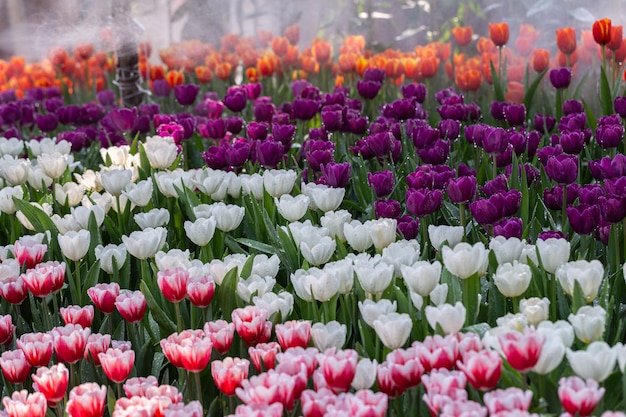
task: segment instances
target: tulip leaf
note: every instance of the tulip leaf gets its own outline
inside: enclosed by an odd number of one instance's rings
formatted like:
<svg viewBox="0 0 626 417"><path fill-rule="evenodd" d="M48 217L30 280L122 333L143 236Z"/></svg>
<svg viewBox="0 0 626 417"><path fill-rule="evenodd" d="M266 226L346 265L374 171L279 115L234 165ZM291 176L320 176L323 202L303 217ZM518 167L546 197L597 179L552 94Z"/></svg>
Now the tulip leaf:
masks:
<svg viewBox="0 0 626 417"><path fill-rule="evenodd" d="M175 332L177 328L175 323L171 319L168 314L164 311L154 297L147 282L143 279L140 284L140 289L144 296L145 296L148 309L150 310L154 318L161 327L163 332L167 334L170 334Z"/></svg>
<svg viewBox="0 0 626 417"><path fill-rule="evenodd" d="M154 375L155 376L160 375L161 372L164 366L165 359L165 355L161 352L154 352L154 355L152 361L152 365L150 375Z"/></svg>
<svg viewBox="0 0 626 417"><path fill-rule="evenodd" d="M605 68L603 67L601 68L600 91L600 102L602 109L603 115L608 115L612 113L613 105L611 90L606 73Z"/></svg>
<svg viewBox="0 0 626 417"><path fill-rule="evenodd" d="M115 408L116 400L116 396L112 387L108 385L107 392L107 406L109 413L110 416L112 416Z"/></svg>
<svg viewBox="0 0 626 417"><path fill-rule="evenodd" d="M469 332L474 333L480 336L481 340L486 333L486 332L490 330L492 328L486 323L479 323L477 324L465 327L462 329L466 332Z"/></svg>
<svg viewBox="0 0 626 417"><path fill-rule="evenodd" d="M214 399L211 403L209 407L209 411L208 412L207 417L219 417L223 416L222 406L221 401L222 403L222 396L220 395L216 395Z"/></svg>
<svg viewBox="0 0 626 417"><path fill-rule="evenodd" d="M56 226L48 214L47 214L42 210L26 201L13 197L13 200L18 210L24 214L24 216L28 219L35 229L36 233L45 233L49 231L54 235L59 234Z"/></svg>
<svg viewBox="0 0 626 417"><path fill-rule="evenodd" d="M260 252L272 255L277 253L276 249L272 246L268 244L256 241L256 240L245 238L239 238L234 240L243 245Z"/></svg>
<svg viewBox="0 0 626 417"><path fill-rule="evenodd" d="M239 278L238 275L238 271L236 267L234 267L227 272L218 290L218 297L220 308L221 306L222 317L227 320L231 318L232 313L237 307L237 298L238 298L236 289Z"/></svg>
<svg viewBox="0 0 626 417"><path fill-rule="evenodd" d="M196 220L196 216L193 210L193 208L201 204L197 196L193 193L188 193L188 188L183 185L180 189L178 186L174 185L175 190L179 198L178 201L182 203L184 209L187 216L192 222Z"/></svg>
<svg viewBox="0 0 626 417"><path fill-rule="evenodd" d="M495 97L497 101L503 102L505 98L504 95L502 84L502 80L498 77L498 74L493 63L493 61L490 61L490 68L494 90Z"/></svg>
<svg viewBox="0 0 626 417"><path fill-rule="evenodd" d="M540 72L533 81L527 88L523 99L523 103L525 106L528 114L529 114L533 104L533 99L538 87L541 83L544 77L548 70L547 68Z"/></svg>
<svg viewBox="0 0 626 417"><path fill-rule="evenodd" d="M582 288L579 281L575 279L573 283L574 285L571 310L573 314L576 314L579 308L587 304L585 298Z"/></svg>
<svg viewBox="0 0 626 417"><path fill-rule="evenodd" d="M86 301L87 293L88 289L95 286L98 282L100 274L100 262L96 260L91 266L88 271L84 279L82 286L82 292L81 299Z"/></svg>

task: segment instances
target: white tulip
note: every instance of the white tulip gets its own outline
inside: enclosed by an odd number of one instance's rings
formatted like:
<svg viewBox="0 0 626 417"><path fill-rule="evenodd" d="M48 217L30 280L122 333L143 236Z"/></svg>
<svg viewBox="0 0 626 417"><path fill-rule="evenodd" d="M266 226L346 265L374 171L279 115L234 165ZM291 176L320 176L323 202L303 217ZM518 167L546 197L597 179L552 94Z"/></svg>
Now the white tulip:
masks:
<svg viewBox="0 0 626 417"><path fill-rule="evenodd" d="M329 300L338 293L339 287L339 281L336 277L321 269L313 267L307 270L300 269L290 276L295 291L298 296L305 301L311 301L314 299L321 302L325 302Z"/></svg>
<svg viewBox="0 0 626 417"><path fill-rule="evenodd" d="M114 274L114 269L113 260L115 260L115 265L118 271L122 268L126 260L127 254L126 248L123 244L117 245L113 244L109 244L105 246L97 245L94 250L96 259L100 260L100 268L108 274Z"/></svg>
<svg viewBox="0 0 626 417"><path fill-rule="evenodd" d="M499 264L493 277L494 282L499 291L506 297L512 298L521 296L529 287L532 276L532 272L529 266L514 260L513 263L503 263Z"/></svg>
<svg viewBox="0 0 626 417"><path fill-rule="evenodd" d="M320 224L329 231L329 235L334 238L339 238L340 242L345 242L346 240L343 230L344 230L344 224L350 222L352 218L351 214L345 210L340 210L336 211L327 211L320 219Z"/></svg>
<svg viewBox="0 0 626 417"><path fill-rule="evenodd" d="M57 179L61 177L65 172L68 166L68 160L67 156L57 152L51 153L44 153L36 157L38 165L42 170L45 175L53 179Z"/></svg>
<svg viewBox="0 0 626 417"><path fill-rule="evenodd" d="M146 178L148 179L140 181L137 183L130 183L126 186L122 192L122 194L128 198L133 204L139 207L144 207L148 205L152 201L153 195L153 184L151 178Z"/></svg>
<svg viewBox="0 0 626 417"><path fill-rule="evenodd" d="M14 214L17 209L14 202L13 197L22 200L24 195L22 186L14 186L12 187L5 187L0 189L0 211L10 215Z"/></svg>
<svg viewBox="0 0 626 417"><path fill-rule="evenodd" d="M575 337L574 333L574 329L572 325L566 321L560 320L553 322L546 320L540 323L537 327L537 331L541 333L550 333L551 335L558 336L565 347L568 348L572 346Z"/></svg>
<svg viewBox="0 0 626 417"><path fill-rule="evenodd" d="M569 262L562 264L556 269L555 274L564 292L572 297L573 294L576 280L579 284L586 302L591 302L597 297L599 288L602 283L604 276L604 267L600 261L595 259L591 261L582 260Z"/></svg>
<svg viewBox="0 0 626 417"><path fill-rule="evenodd" d="M364 224L357 220L354 220L349 223L344 223L344 234L349 245L358 252L364 252L372 246L372 240L368 223Z"/></svg>
<svg viewBox="0 0 626 417"><path fill-rule="evenodd" d="M382 260L394 266L394 273L396 277L401 277L401 266L404 265L408 266L412 265L419 260L420 252L420 246L416 239L410 240L401 240L393 242L382 250Z"/></svg>
<svg viewBox="0 0 626 417"><path fill-rule="evenodd" d="M251 195L254 199L258 200L262 200L264 193L263 178L260 174L256 173L251 175L247 174L240 174L240 178L241 182L242 192L244 196Z"/></svg>
<svg viewBox="0 0 626 417"><path fill-rule="evenodd" d="M151 167L155 169L166 169L170 168L176 159L178 154L178 148L175 143L173 138L171 137L152 136L146 138L145 144L143 144L144 150Z"/></svg>
<svg viewBox="0 0 626 417"><path fill-rule="evenodd" d="M0 160L0 174L7 182L10 186L20 185L24 184L28 179L31 168L31 164L29 159L16 158L9 155L4 155Z"/></svg>
<svg viewBox="0 0 626 417"><path fill-rule="evenodd" d="M237 293L241 299L248 303L250 302L253 295L263 297L266 293L271 292L276 282L274 278L270 276L264 276L264 277L254 274L253 274L248 278L242 281L241 278L237 284Z"/></svg>
<svg viewBox="0 0 626 417"><path fill-rule="evenodd" d="M213 238L216 226L216 222L213 217L207 218L200 218L193 222L185 220L184 227L187 237L195 244L201 247L206 246L211 240Z"/></svg>
<svg viewBox="0 0 626 417"><path fill-rule="evenodd" d="M401 266L401 274L407 285L411 290L423 297L428 297L438 284L441 276L442 266L440 262L438 261L431 263L427 261L419 261L410 266L404 265Z"/></svg>
<svg viewBox="0 0 626 417"><path fill-rule="evenodd" d="M347 294L351 292L353 287L354 281L354 271L353 262L349 259L344 258L344 259L338 261L327 263L323 266L324 271L338 278L339 284L339 288L338 292L341 294Z"/></svg>
<svg viewBox="0 0 626 417"><path fill-rule="evenodd" d="M378 365L376 360L372 360L368 358L363 358L358 361L355 375L350 385L357 391L371 388L376 380L377 375L377 371Z"/></svg>
<svg viewBox="0 0 626 417"><path fill-rule="evenodd" d="M520 258L522 251L526 244L526 242L515 237L507 238L500 236L492 238L489 244L489 249L493 251L496 257L498 264L512 263Z"/></svg>
<svg viewBox="0 0 626 417"><path fill-rule="evenodd" d="M433 290L430 294L430 299L432 303L436 306L438 306L446 302L448 293L448 285L445 283L441 284L438 284Z"/></svg>
<svg viewBox="0 0 626 417"><path fill-rule="evenodd" d="M310 197L312 202L309 208L318 209L325 213L331 211L337 210L343 201L346 189L342 188L335 188L320 184L319 185L313 184L307 184L305 188L302 189L302 193Z"/></svg>
<svg viewBox="0 0 626 417"><path fill-rule="evenodd" d="M382 262L375 264L373 262L359 261L354 264L355 272L361 286L365 292L379 298L385 290L391 283L393 276L393 266Z"/></svg>
<svg viewBox="0 0 626 417"><path fill-rule="evenodd" d="M281 313L280 321L286 320L290 315L293 309L294 299L292 294L283 290L280 293L267 292L262 296L257 296L253 297L253 304L258 307L267 311L270 318L276 313Z"/></svg>
<svg viewBox="0 0 626 417"><path fill-rule="evenodd" d="M134 231L129 236L123 235L122 240L128 252L129 253L136 258L143 260L153 256L164 246L167 235L167 229L161 227L155 228L157 229L148 228L142 231Z"/></svg>
<svg viewBox="0 0 626 417"><path fill-rule="evenodd" d="M590 344L586 350L580 350L574 351L567 349L566 353L568 361L575 374L584 379L592 379L598 382L602 382L608 378L614 370L616 361L617 353L605 341L597 341Z"/></svg>
<svg viewBox="0 0 626 417"><path fill-rule="evenodd" d="M75 221L79 224L82 229L88 229L89 225L89 220L92 214L93 213L96 224L99 228L103 224L105 216L105 211L104 207L93 205L90 207L86 207L81 205L81 206L71 208L71 214Z"/></svg>
<svg viewBox="0 0 626 417"><path fill-rule="evenodd" d="M82 259L87 254L90 243L90 235L89 231L83 229L77 232L71 230L64 235L59 235L57 236L59 246L64 256L69 259L76 262Z"/></svg>
<svg viewBox="0 0 626 417"><path fill-rule="evenodd" d="M313 323L311 330L311 338L316 348L321 352L323 352L330 348L334 347L338 349L342 348L346 340L347 330L347 326L336 321L332 321L326 324L320 323Z"/></svg>
<svg viewBox="0 0 626 417"><path fill-rule="evenodd" d="M307 212L309 204L309 198L302 194L298 195L294 197L289 194L283 194L279 199L275 197L275 203L279 212L283 218L290 222L294 222L300 220Z"/></svg>
<svg viewBox="0 0 626 417"><path fill-rule="evenodd" d="M101 158L106 165L109 166L113 165L118 166L126 166L127 161L130 156L130 145L123 145L121 146L110 146L107 148L102 147L99 149Z"/></svg>
<svg viewBox="0 0 626 417"><path fill-rule="evenodd" d="M550 300L544 297L543 299L536 297L530 297L532 298L524 299L520 300L519 306L519 310L526 318L531 325L537 326L547 320L549 316L549 310Z"/></svg>
<svg viewBox="0 0 626 417"><path fill-rule="evenodd" d="M397 232L397 220L395 219L384 218L370 221L370 235L375 248L380 251L387 247L395 241Z"/></svg>
<svg viewBox="0 0 626 417"><path fill-rule="evenodd" d="M310 265L318 266L328 262L335 252L336 248L336 241L328 236L319 236L313 235L300 243L300 250L302 255Z"/></svg>
<svg viewBox="0 0 626 417"><path fill-rule="evenodd" d="M170 214L168 210L164 208L156 208L144 213L138 213L134 215L134 219L138 226L143 230L147 228L154 228L164 226L165 228L168 224L170 219Z"/></svg>
<svg viewBox="0 0 626 417"><path fill-rule="evenodd" d="M452 249L448 246L442 246L442 253L443 263L447 270L461 279L466 279L475 274L483 276L488 266L488 258L489 250L486 250L482 242L471 245L465 242L460 242Z"/></svg>
<svg viewBox="0 0 626 417"><path fill-rule="evenodd" d="M461 302L456 302L455 306L445 303L436 307L430 306L426 306L425 311L426 318L431 328L436 329L438 323L445 334L451 334L459 332L463 327L466 316L466 310Z"/></svg>
<svg viewBox="0 0 626 417"><path fill-rule="evenodd" d="M245 208L235 205L227 205L223 203L216 203L212 205L211 213L214 217L216 222L216 228L224 232L229 232L235 230L242 222L245 212Z"/></svg>
<svg viewBox="0 0 626 417"><path fill-rule="evenodd" d="M604 332L606 320L606 312L601 306L584 306L579 308L576 314L571 314L568 316L568 320L573 326L577 338L586 343L599 340L601 339Z"/></svg>
<svg viewBox="0 0 626 417"><path fill-rule="evenodd" d="M155 255L155 263L157 267L158 271L164 271L173 268L181 266L188 269L192 266L190 259L190 253L189 249L184 251L175 247L174 249L170 249L167 253L162 251L158 251Z"/></svg>
<svg viewBox="0 0 626 417"><path fill-rule="evenodd" d="M386 347L393 350L403 346L409 338L412 327L412 321L409 315L404 313L400 314L393 312L381 316L373 322L373 326L378 336Z"/></svg>
<svg viewBox="0 0 626 417"><path fill-rule="evenodd" d="M430 241L433 247L439 250L443 243L447 242L447 246L453 248L463 239L464 233L463 227L459 226L439 225L440 226L432 225L428 225L428 233Z"/></svg>
<svg viewBox="0 0 626 417"><path fill-rule="evenodd" d="M315 240L324 236L329 236L329 232L326 228L314 226L309 219L303 223L299 222L293 222L288 224L288 229L294 241L295 245L299 248L302 241L307 240Z"/></svg>
<svg viewBox="0 0 626 417"><path fill-rule="evenodd" d="M10 138L0 137L0 155L10 155L16 157L20 156L24 151L24 141L20 139L16 138Z"/></svg>
<svg viewBox="0 0 626 417"><path fill-rule="evenodd" d="M544 341L539 358L536 364L532 369L532 371L540 375L546 375L558 367L561 363L565 355L566 347L559 336L549 332L537 332L544 336Z"/></svg>
<svg viewBox="0 0 626 417"><path fill-rule="evenodd" d="M270 257L264 254L258 254L254 256L251 270L251 274L257 274L263 276L270 276L274 278L277 276L280 266L280 260L277 255L273 255Z"/></svg>
<svg viewBox="0 0 626 417"><path fill-rule="evenodd" d="M544 270L550 273L554 274L558 266L568 261L570 254L571 246L569 241L565 239L550 238L546 240L538 239L536 245Z"/></svg>
<svg viewBox="0 0 626 417"><path fill-rule="evenodd" d="M274 169L264 171L263 176L263 181L264 187L270 196L277 198L285 194L291 193L297 177L297 173L292 170L272 170Z"/></svg>
<svg viewBox="0 0 626 417"><path fill-rule="evenodd" d="M396 312L397 310L397 302L394 300L393 302L387 299L382 299L377 302L367 299L362 302L360 300L358 303L359 310L363 319L370 327L374 327L374 321L381 316L384 315Z"/></svg>
<svg viewBox="0 0 626 417"><path fill-rule="evenodd" d="M39 191L47 190L51 186L53 179L44 173L41 167L37 165L32 167L29 172L28 181L29 185Z"/></svg>

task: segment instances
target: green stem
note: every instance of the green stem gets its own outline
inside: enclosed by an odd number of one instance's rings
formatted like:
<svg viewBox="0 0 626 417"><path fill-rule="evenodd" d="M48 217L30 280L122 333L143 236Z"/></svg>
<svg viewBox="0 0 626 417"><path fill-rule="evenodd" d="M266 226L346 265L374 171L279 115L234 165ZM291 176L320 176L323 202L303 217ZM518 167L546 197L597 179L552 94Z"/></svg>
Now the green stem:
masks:
<svg viewBox="0 0 626 417"><path fill-rule="evenodd" d="M75 263L74 261L75 267L75 273L74 277L76 294L76 300L73 301L75 301L77 305L82 306L82 295L81 282L80 263L81 262L77 261Z"/></svg>
<svg viewBox="0 0 626 417"><path fill-rule="evenodd" d="M181 316L180 306L180 302L176 302L175 305L175 311L177 322L177 330L179 333L183 331L182 314Z"/></svg>
<svg viewBox="0 0 626 417"><path fill-rule="evenodd" d="M467 311L466 316L465 327L474 324L478 315L480 306L478 301L478 297L480 290L480 278L477 273L467 278L461 280L462 286L462 301Z"/></svg>
<svg viewBox="0 0 626 417"><path fill-rule="evenodd" d="M466 218L465 207L465 203L460 203L459 206L459 212L460 224L463 229L463 239L465 242L466 237L465 233L466 229Z"/></svg>
<svg viewBox="0 0 626 417"><path fill-rule="evenodd" d="M203 404L202 397L202 389L201 384L200 375L198 372L194 372L194 377L196 388L196 393L197 399L201 404L202 405Z"/></svg>
<svg viewBox="0 0 626 417"><path fill-rule="evenodd" d="M49 311L47 304L46 297L42 297L41 299L42 305L42 310L44 317L45 325L48 331L53 329L52 328L52 323Z"/></svg>
<svg viewBox="0 0 626 417"><path fill-rule="evenodd" d="M493 178L494 180L497 176L497 156L498 155L494 154L492 156L492 172Z"/></svg>
<svg viewBox="0 0 626 417"><path fill-rule="evenodd" d="M567 216L566 212L567 204L567 185L563 183L563 190L562 194L563 199L562 204L562 219L561 224L563 234L564 233L566 233L567 223Z"/></svg>
<svg viewBox="0 0 626 417"><path fill-rule="evenodd" d="M62 403L60 400L56 405L57 416L59 417L63 417L64 413Z"/></svg>

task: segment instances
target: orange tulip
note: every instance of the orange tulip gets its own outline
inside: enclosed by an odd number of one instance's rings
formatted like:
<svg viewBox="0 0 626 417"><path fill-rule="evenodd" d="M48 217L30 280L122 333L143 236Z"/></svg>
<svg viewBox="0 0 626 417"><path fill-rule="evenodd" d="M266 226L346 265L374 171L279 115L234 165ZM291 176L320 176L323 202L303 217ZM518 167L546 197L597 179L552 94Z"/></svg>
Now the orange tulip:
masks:
<svg viewBox="0 0 626 417"><path fill-rule="evenodd" d="M321 64L326 64L330 60L331 54L331 46L329 42L318 38L314 40L311 48L314 56L317 62Z"/></svg>
<svg viewBox="0 0 626 417"><path fill-rule="evenodd" d="M477 48L478 52L482 54L487 53L491 53L495 52L496 48L496 46L492 40L488 38L484 37L480 37L482 38L479 38L477 44Z"/></svg>
<svg viewBox="0 0 626 417"><path fill-rule="evenodd" d="M227 81L230 77L232 68L232 65L228 62L222 62L217 65L215 69L215 74L217 78L223 81Z"/></svg>
<svg viewBox="0 0 626 417"><path fill-rule="evenodd" d="M284 37L274 37L271 42L271 46L274 53L279 56L282 56L286 54L289 45L289 41Z"/></svg>
<svg viewBox="0 0 626 417"><path fill-rule="evenodd" d="M550 52L545 49L535 49L533 52L533 56L531 60L533 69L538 73L543 71L549 66Z"/></svg>
<svg viewBox="0 0 626 417"><path fill-rule="evenodd" d="M245 72L247 78L249 82L257 82L259 78L259 75L257 69L253 67L249 67L251 68L247 68Z"/></svg>
<svg viewBox="0 0 626 417"><path fill-rule="evenodd" d="M398 78L404 74L404 67L399 59L388 59L384 69L387 77L394 79Z"/></svg>
<svg viewBox="0 0 626 417"><path fill-rule="evenodd" d="M524 85L518 82L514 81L507 82L507 92L505 93L505 97L506 101L511 102L517 104L522 104L524 97Z"/></svg>
<svg viewBox="0 0 626 417"><path fill-rule="evenodd" d="M489 34L490 38L494 44L498 47L505 46L509 39L509 25L505 22L498 23L489 23Z"/></svg>
<svg viewBox="0 0 626 417"><path fill-rule="evenodd" d="M262 48L266 48L270 43L274 36L272 32L264 30L258 30L257 33L256 38L255 36L256 45Z"/></svg>
<svg viewBox="0 0 626 417"><path fill-rule="evenodd" d="M272 51L267 51L257 62L257 68L262 77L270 77L274 73L276 66L276 57Z"/></svg>
<svg viewBox="0 0 626 417"><path fill-rule="evenodd" d="M594 22L592 26L592 31L593 37L595 42L600 45L604 45L608 44L611 40L611 20L608 18L603 18Z"/></svg>
<svg viewBox="0 0 626 417"><path fill-rule="evenodd" d="M525 73L525 66L523 65L509 65L506 70L507 72L507 80L510 81L514 81L519 82L523 80Z"/></svg>
<svg viewBox="0 0 626 417"><path fill-rule="evenodd" d="M165 70L163 66L161 65L153 65L151 66L150 67L150 80L157 80L164 79L165 77Z"/></svg>
<svg viewBox="0 0 626 417"><path fill-rule="evenodd" d="M560 49L557 53L556 59L559 66L563 67L568 65L568 55L564 54ZM573 67L577 62L579 57L578 51L576 50L571 54L569 56L569 65Z"/></svg>
<svg viewBox="0 0 626 417"><path fill-rule="evenodd" d="M481 86L482 82L482 75L480 71L472 69L459 68L456 73L455 80L456 85L463 91L476 91Z"/></svg>
<svg viewBox="0 0 626 417"><path fill-rule="evenodd" d="M610 42L608 42L606 46L610 50L614 51L620 48L622 41L623 31L623 27L620 25L616 26L612 26L611 29L611 35Z"/></svg>
<svg viewBox="0 0 626 417"><path fill-rule="evenodd" d="M556 29L556 40L557 46L561 52L567 55L572 54L576 49L576 36L575 29L571 27L564 28Z"/></svg>
<svg viewBox="0 0 626 417"><path fill-rule="evenodd" d="M213 75L212 71L206 66L197 66L194 71L196 75L198 82L202 84L206 84L212 81Z"/></svg>
<svg viewBox="0 0 626 417"><path fill-rule="evenodd" d="M301 68L307 73L318 73L319 71L319 64L316 60L312 58L307 56L303 56L301 59Z"/></svg>
<svg viewBox="0 0 626 417"><path fill-rule="evenodd" d="M419 72L422 78L430 78L436 75L440 62L439 58L432 56L426 56L421 59L419 63Z"/></svg>
<svg viewBox="0 0 626 417"><path fill-rule="evenodd" d="M292 45L294 45L298 44L300 37L300 29L299 25L295 24L289 26L284 30L283 35Z"/></svg>
<svg viewBox="0 0 626 417"><path fill-rule="evenodd" d="M465 27L455 27L451 29L451 32L456 41L459 46L466 46L471 42L473 34L473 30L472 26L467 26Z"/></svg>
<svg viewBox="0 0 626 417"><path fill-rule="evenodd" d="M414 80L419 80L420 76L419 70L420 58L402 58L402 64L404 67L404 72L407 77Z"/></svg>
<svg viewBox="0 0 626 417"><path fill-rule="evenodd" d="M184 76L183 72L176 70L169 70L165 76L165 79L172 88L176 86L181 85L184 83Z"/></svg>
<svg viewBox="0 0 626 417"><path fill-rule="evenodd" d="M75 59L80 60L86 60L92 55L94 51L94 47L92 43L78 43L74 49L74 55Z"/></svg>
<svg viewBox="0 0 626 417"><path fill-rule="evenodd" d="M620 48L614 51L614 61L619 63L623 63L626 58L626 41L622 40L620 47Z"/></svg>

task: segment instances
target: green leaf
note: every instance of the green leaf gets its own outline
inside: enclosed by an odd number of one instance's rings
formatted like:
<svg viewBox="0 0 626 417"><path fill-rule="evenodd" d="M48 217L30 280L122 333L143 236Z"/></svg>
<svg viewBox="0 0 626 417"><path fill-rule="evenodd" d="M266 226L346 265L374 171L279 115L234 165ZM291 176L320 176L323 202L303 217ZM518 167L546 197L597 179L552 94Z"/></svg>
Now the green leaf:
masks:
<svg viewBox="0 0 626 417"><path fill-rule="evenodd" d="M218 298L222 313L222 317L226 319L230 319L233 310L237 308L237 300L238 296L236 290L237 285L239 278L237 268L235 267L226 273L221 285L219 287Z"/></svg>
<svg viewBox="0 0 626 417"><path fill-rule="evenodd" d="M608 115L612 113L613 105L611 90L604 67L601 68L600 91L600 103L604 115Z"/></svg>
<svg viewBox="0 0 626 417"><path fill-rule="evenodd" d="M49 231L54 235L58 234L58 230L48 214L47 214L42 210L26 201L13 197L13 200L18 210L23 213L26 218L28 219L35 229L36 233L44 233Z"/></svg>
<svg viewBox="0 0 626 417"><path fill-rule="evenodd" d="M146 299L148 309L150 310L154 318L162 329L163 333L168 334L174 333L177 328L175 323L171 319L168 314L164 311L156 300L152 293L148 284L145 280L142 280L140 284L140 290L144 295Z"/></svg>
<svg viewBox="0 0 626 417"><path fill-rule="evenodd" d="M188 193L188 188L183 185L182 189L175 185L173 185L179 198L178 201L182 204L184 209L187 216L192 222L196 220L196 217L193 208L201 204L201 203L197 196L193 193Z"/></svg>
<svg viewBox="0 0 626 417"><path fill-rule="evenodd" d="M505 99L503 90L501 82L502 81L498 76L497 72L493 63L493 61L490 61L490 69L493 83L494 91L495 96L496 100L501 102Z"/></svg>
<svg viewBox="0 0 626 417"><path fill-rule="evenodd" d="M572 299L572 305L571 310L573 314L576 314L579 308L587 304L584 295L583 291L580 284L578 280L574 280L574 289Z"/></svg>
<svg viewBox="0 0 626 417"><path fill-rule="evenodd" d="M99 261L95 261L92 265L88 271L83 283L82 288L82 294L81 296L83 300L87 300L87 290L97 284L99 279L100 273L100 265Z"/></svg>
<svg viewBox="0 0 626 417"><path fill-rule="evenodd" d="M538 87L541 83L544 77L548 70L546 67L541 73L537 74L537 77L533 81L527 88L523 99L523 103L527 110L527 114L530 114L530 110L533 104L533 99Z"/></svg>
<svg viewBox="0 0 626 417"><path fill-rule="evenodd" d="M277 253L276 249L272 246L268 244L256 241L256 240L245 238L239 238L234 240L241 244L257 251L272 255Z"/></svg>

